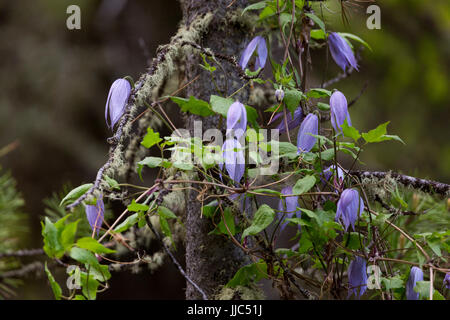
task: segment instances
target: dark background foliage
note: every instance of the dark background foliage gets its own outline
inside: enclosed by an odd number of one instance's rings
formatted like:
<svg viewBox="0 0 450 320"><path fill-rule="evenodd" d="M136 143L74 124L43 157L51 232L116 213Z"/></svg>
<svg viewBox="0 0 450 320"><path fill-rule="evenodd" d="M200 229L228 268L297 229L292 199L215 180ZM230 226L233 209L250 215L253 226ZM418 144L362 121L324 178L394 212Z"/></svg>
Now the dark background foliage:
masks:
<svg viewBox="0 0 450 320"><path fill-rule="evenodd" d="M178 2L174 0L90 0L78 1L56 0L16 1L0 1L0 148L14 141L18 141L18 148L0 159L1 166L11 171L25 200L28 217L21 222L29 226L31 231L22 241L24 247L33 248L42 246L39 224L45 208L43 200L69 182L75 186L92 180L98 167L107 159L108 146L104 141L110 134L104 122L104 106L110 85L116 78L129 75L136 79L146 68L158 45L165 44L176 31L181 15ZM347 7L351 23L344 27L338 15L330 13L340 10L336 1L331 1L323 11L326 21L338 31L353 32L369 42L374 52L363 51L360 71L336 85L350 100L358 95L366 82L368 87L364 94L351 109L353 123L357 128L366 131L385 121L391 120L388 132L401 136L407 145L390 142L368 147L362 158L367 167L376 170L392 170L448 183L450 179L449 96L450 6L447 1L391 1L380 2L382 30L367 30L365 23L365 3L355 1ZM99 298L149 298L153 299L184 298L184 280L168 262L166 267L152 274L114 274L110 289ZM36 280L31 276L19 291L18 299L51 298L51 291L45 279ZM82 10L81 29L71 31L66 28L66 7L71 4L78 4ZM321 80L325 59L323 51L313 55L313 83ZM339 70L330 62L326 78L332 78Z"/></svg>

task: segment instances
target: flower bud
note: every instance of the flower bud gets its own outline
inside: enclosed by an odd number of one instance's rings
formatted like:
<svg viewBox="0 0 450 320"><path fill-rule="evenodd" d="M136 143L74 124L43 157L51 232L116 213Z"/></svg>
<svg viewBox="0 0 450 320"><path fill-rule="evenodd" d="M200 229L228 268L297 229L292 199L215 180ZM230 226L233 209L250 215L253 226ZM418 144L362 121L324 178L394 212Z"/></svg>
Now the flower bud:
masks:
<svg viewBox="0 0 450 320"><path fill-rule="evenodd" d="M298 133L297 138L297 142L298 154L305 152L309 152L312 148L316 142L317 138L309 134L318 135L318 118L315 114L309 113L305 118L301 124Z"/></svg>
<svg viewBox="0 0 450 320"><path fill-rule="evenodd" d="M339 91L335 91L330 98L330 103L331 121L332 125L336 132L343 132L341 127L346 118L349 126L351 126L351 121L350 116L348 112L347 101L345 96Z"/></svg>
<svg viewBox="0 0 450 320"><path fill-rule="evenodd" d="M410 274L408 280L406 284L406 296L407 300L418 300L420 295L419 294L419 293L414 291L414 287L416 286L417 281L423 281L423 271L419 268L415 266L413 266L410 271Z"/></svg>
<svg viewBox="0 0 450 320"><path fill-rule="evenodd" d="M85 208L85 212L90 226L93 231L96 231L97 237L98 235L101 227L103 223L104 217L104 210L105 212L104 203L101 197L97 201L96 205L86 205Z"/></svg>
<svg viewBox="0 0 450 320"><path fill-rule="evenodd" d="M131 93L131 86L128 80L122 79L117 79L111 86L107 99L105 110L105 119L108 126L112 131L114 126L124 113L127 102ZM109 115L109 124L108 121L108 113Z"/></svg>
<svg viewBox="0 0 450 320"><path fill-rule="evenodd" d="M284 91L281 89L277 89L275 92L275 97L277 101L277 102L281 103L283 101L284 95Z"/></svg>
<svg viewBox="0 0 450 320"><path fill-rule="evenodd" d="M347 68L352 67L358 71L358 66L353 52L351 48L344 38L337 33L329 33L328 40L329 48L333 59L340 68L345 72Z"/></svg>
<svg viewBox="0 0 450 320"><path fill-rule="evenodd" d="M355 231L355 223L359 215L363 212L364 208L364 204L362 199L359 195L359 192L355 189L345 189L342 193L340 198L337 204L337 210L336 212L335 221L341 220L341 224L343 225L346 232L350 224L352 227Z"/></svg>
<svg viewBox="0 0 450 320"><path fill-rule="evenodd" d="M364 258L356 256L354 260L350 263L348 270L349 291L348 298L353 294L359 298L363 295L367 288L367 281L366 262Z"/></svg>

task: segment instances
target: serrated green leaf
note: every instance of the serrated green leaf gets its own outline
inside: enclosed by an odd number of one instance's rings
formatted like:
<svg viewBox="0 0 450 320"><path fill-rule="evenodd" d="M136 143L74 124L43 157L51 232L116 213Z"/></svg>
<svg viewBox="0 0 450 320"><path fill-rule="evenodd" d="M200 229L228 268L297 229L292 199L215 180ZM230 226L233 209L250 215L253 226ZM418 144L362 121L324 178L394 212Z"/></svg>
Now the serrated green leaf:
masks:
<svg viewBox="0 0 450 320"><path fill-rule="evenodd" d="M286 89L283 101L288 109L293 114L295 110L299 107L301 99L305 96L303 94L301 91L294 89Z"/></svg>
<svg viewBox="0 0 450 320"><path fill-rule="evenodd" d="M189 99L177 97L171 97L171 100L180 106L180 107L183 112L187 112L205 117L209 116L214 115L214 113L209 103L205 101L196 98L190 95Z"/></svg>
<svg viewBox="0 0 450 320"><path fill-rule="evenodd" d="M370 143L384 141L380 139L386 134L387 130L387 126L389 123L389 121L382 124L381 124L376 128L366 133L362 133L362 136L367 143Z"/></svg>
<svg viewBox="0 0 450 320"><path fill-rule="evenodd" d="M274 219L275 215L275 213L273 209L264 203L256 212L253 220L251 226L245 229L242 235L242 240L247 236L254 235L258 234L260 232L270 225Z"/></svg>
<svg viewBox="0 0 450 320"><path fill-rule="evenodd" d="M352 127L348 125L347 119L345 119L343 124L342 125L343 132L344 136L351 138L352 138L356 143L361 136L361 135L357 129Z"/></svg>
<svg viewBox="0 0 450 320"><path fill-rule="evenodd" d="M93 185L92 183L88 183L80 186L70 191L61 201L59 205L62 206L67 205L75 201L76 200L88 191Z"/></svg>
<svg viewBox="0 0 450 320"><path fill-rule="evenodd" d="M308 175L298 180L297 181L293 188L293 194L300 195L309 191L316 183L316 179L314 176Z"/></svg>
<svg viewBox="0 0 450 320"><path fill-rule="evenodd" d="M147 128L147 132L142 141L141 144L142 145L147 148L151 148L154 145L162 141L159 132L154 132L153 129L149 128Z"/></svg>

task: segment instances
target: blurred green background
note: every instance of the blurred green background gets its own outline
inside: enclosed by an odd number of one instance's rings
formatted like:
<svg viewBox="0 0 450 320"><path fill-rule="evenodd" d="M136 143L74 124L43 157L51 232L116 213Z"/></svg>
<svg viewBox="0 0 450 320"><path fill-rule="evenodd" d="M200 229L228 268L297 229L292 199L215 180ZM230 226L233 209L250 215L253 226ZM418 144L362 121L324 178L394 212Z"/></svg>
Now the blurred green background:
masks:
<svg viewBox="0 0 450 320"><path fill-rule="evenodd" d="M104 140L112 134L107 130L104 119L104 107L110 84L118 77L129 75L136 79L147 67L158 45L167 43L176 30L182 15L176 0L86 0L82 1L50 0L2 0L0 6L0 148L13 142L18 143L16 148L0 159L0 165L11 172L25 201L24 212L28 213L28 220L25 215L20 222L31 230L19 240L22 248L41 248L40 223L45 207L43 200L69 182L75 186L92 180L98 168L107 159L108 145ZM367 88L364 94L351 109L352 123L362 131L368 131L384 121L391 121L387 132L401 136L407 145L391 142L368 146L362 157L367 167L374 170L391 170L449 183L450 179L450 141L449 136L450 100L448 90L450 83L450 3L446 1L384 1L377 4L381 7L381 30L367 30L366 25L365 2L346 2L350 25L345 27L339 17L340 7L337 0L329 0L322 9L326 21L334 30L354 33L366 40L374 51L363 51L360 70L335 86L351 100L357 96L367 81ZM168 267L154 275L114 275L111 287L101 298L183 298L184 281L168 262ZM29 276L15 298L53 298L45 278L35 279ZM66 7L75 3L81 7L81 30L67 30L66 25ZM324 64L324 54L319 52L312 55L313 64ZM326 78L331 78L340 71L331 61ZM320 81L322 75L318 72L316 81Z"/></svg>

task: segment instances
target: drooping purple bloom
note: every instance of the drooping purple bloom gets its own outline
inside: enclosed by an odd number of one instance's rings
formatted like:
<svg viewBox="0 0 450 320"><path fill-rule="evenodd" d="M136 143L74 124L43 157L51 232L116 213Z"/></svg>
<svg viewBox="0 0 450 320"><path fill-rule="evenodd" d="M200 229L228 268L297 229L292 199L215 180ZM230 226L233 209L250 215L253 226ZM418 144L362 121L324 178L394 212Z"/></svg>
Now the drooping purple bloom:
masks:
<svg viewBox="0 0 450 320"><path fill-rule="evenodd" d="M335 91L330 98L330 103L331 121L332 125L336 132L343 132L341 127L346 118L349 126L351 126L351 121L347 105L347 100L345 96L339 91Z"/></svg>
<svg viewBox="0 0 450 320"><path fill-rule="evenodd" d="M227 128L226 133L228 137L231 134L238 139L240 139L246 130L247 126L247 114L246 109L244 105L238 101L235 101L229 108L227 114Z"/></svg>
<svg viewBox="0 0 450 320"><path fill-rule="evenodd" d="M353 52L351 48L344 38L337 33L329 33L328 40L329 46L332 57L338 66L345 72L347 68L352 67L358 71L358 67L357 62Z"/></svg>
<svg viewBox="0 0 450 320"><path fill-rule="evenodd" d="M113 129L114 126L124 113L127 102L129 97L131 93L131 86L128 80L122 79L117 79L111 86L107 99L105 110L105 119L107 124L110 129ZM109 115L109 123L108 120L108 113Z"/></svg>
<svg viewBox="0 0 450 320"><path fill-rule="evenodd" d="M255 68L254 72L260 68L264 68L268 54L267 49L266 43L264 38L260 36L256 36L256 37L252 39L243 52L239 64L244 71L251 57L257 48L258 57L256 59Z"/></svg>
<svg viewBox="0 0 450 320"><path fill-rule="evenodd" d="M287 118L288 130L292 130L299 126L301 122L303 115L301 107L299 107L294 111L294 115L293 117L291 112L287 112ZM278 129L282 132L286 131L286 127L284 117L284 112L279 112L281 113L276 114L273 119L272 121L274 121L280 118L281 118L281 121L277 127L277 129Z"/></svg>
<svg viewBox="0 0 450 320"><path fill-rule="evenodd" d="M364 208L364 204L362 199L359 195L359 192L355 189L345 189L342 193L340 198L337 204L337 210L335 218L335 222L341 220L341 224L343 225L346 232L350 224L352 227L355 231L355 223L359 215L363 212Z"/></svg>
<svg viewBox="0 0 450 320"><path fill-rule="evenodd" d="M292 196L288 197L285 197L279 201L278 208L278 214L280 220L285 213L285 218L291 218L295 215L296 217L301 218L301 211L299 208L297 211L298 203L298 196ZM292 186L287 186L280 191L284 195L289 195L293 194ZM288 223L286 220L280 227L280 232L284 229ZM301 226L299 224L299 230L301 230Z"/></svg>
<svg viewBox="0 0 450 320"><path fill-rule="evenodd" d="M337 172L334 165L332 165L324 170L322 174L323 179L322 181L325 180L325 181L329 181L332 176L334 177L333 180L333 184L336 190L339 190L343 183L343 181L345 176L345 172L338 166L337 168Z"/></svg>
<svg viewBox="0 0 450 320"><path fill-rule="evenodd" d="M297 142L298 154L305 152L309 152L314 145L317 139L316 137L309 135L311 134L318 135L318 118L315 114L309 113L302 122L299 129L297 137Z"/></svg>
<svg viewBox="0 0 450 320"><path fill-rule="evenodd" d="M96 233L98 237L98 235L101 227L103 223L104 217L104 203L101 197L97 201L96 205L87 205L85 206L85 210L87 218L92 230L97 232Z"/></svg>
<svg viewBox="0 0 450 320"><path fill-rule="evenodd" d="M349 288L348 299L353 293L359 299L364 293L367 288L367 281L366 262L364 258L357 256L351 261L348 270L348 274Z"/></svg>
<svg viewBox="0 0 450 320"><path fill-rule="evenodd" d="M222 149L225 166L229 176L235 183L239 183L244 173L245 169L245 162L244 153L241 144L235 139L227 139L223 145ZM223 164L221 162L219 165L222 170Z"/></svg>
<svg viewBox="0 0 450 320"><path fill-rule="evenodd" d="M445 275L443 283L446 288L449 289L450 289L450 273L446 273L446 275Z"/></svg>
<svg viewBox="0 0 450 320"><path fill-rule="evenodd" d="M410 274L408 280L406 284L406 296L407 300L418 300L419 298L419 293L414 291L414 287L416 286L417 281L423 281L423 271L419 268L415 266L413 266L410 271Z"/></svg>

